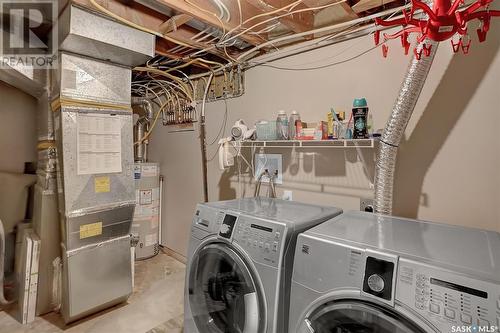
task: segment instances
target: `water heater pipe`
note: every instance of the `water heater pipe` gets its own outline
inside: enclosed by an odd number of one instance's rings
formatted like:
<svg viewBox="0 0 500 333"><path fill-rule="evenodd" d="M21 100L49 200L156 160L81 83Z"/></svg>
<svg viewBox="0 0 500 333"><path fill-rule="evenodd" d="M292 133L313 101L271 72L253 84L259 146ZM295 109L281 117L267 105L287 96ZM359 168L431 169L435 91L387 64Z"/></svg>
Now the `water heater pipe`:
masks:
<svg viewBox="0 0 500 333"><path fill-rule="evenodd" d="M147 157L148 139L145 139L134 146L134 156L135 162L141 162L139 163L147 162ZM134 127L135 135L134 141L137 142L141 140L147 132L149 125L149 121L144 117L139 118Z"/></svg>
<svg viewBox="0 0 500 333"><path fill-rule="evenodd" d="M153 107L152 103L148 98L142 97L138 97L132 96L131 101L132 106L138 106L142 107L145 112L145 117L150 121L152 121L154 117Z"/></svg>
<svg viewBox="0 0 500 333"><path fill-rule="evenodd" d="M154 115L153 106L151 102L148 98L142 97L132 97L131 102L132 106L138 106L142 108L145 112L145 114L141 116L137 122L134 127L135 136L134 141L136 142L140 141L148 130L150 122L153 121ZM147 162L147 155L148 141L147 139L134 145L134 158L136 162Z"/></svg>
<svg viewBox="0 0 500 333"><path fill-rule="evenodd" d="M207 167L208 159L207 161L206 140L206 136L205 109L207 97L209 90L214 74L212 73L206 82L202 103L200 119L200 144L201 148L202 166L203 188L203 196L204 202L208 202L208 172Z"/></svg>
<svg viewBox="0 0 500 333"><path fill-rule="evenodd" d="M401 142L406 128L424 85L434 59L435 54L439 43L435 41L427 39L424 43L420 43L416 48L417 52L421 52L424 46L431 46L429 56L419 59L412 57L390 117L384 129L380 143L375 175L375 212L388 215L392 215L394 177L398 148Z"/></svg>

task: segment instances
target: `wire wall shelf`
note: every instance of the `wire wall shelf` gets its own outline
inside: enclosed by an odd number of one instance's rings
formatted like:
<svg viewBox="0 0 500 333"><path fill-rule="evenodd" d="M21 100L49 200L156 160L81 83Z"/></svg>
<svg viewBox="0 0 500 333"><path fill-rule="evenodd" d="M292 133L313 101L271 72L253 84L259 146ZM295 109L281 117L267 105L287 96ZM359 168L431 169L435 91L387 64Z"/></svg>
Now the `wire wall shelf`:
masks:
<svg viewBox="0 0 500 333"><path fill-rule="evenodd" d="M246 147L263 148L375 148L376 144L379 140L374 138L370 139L346 139L324 140L288 140L258 141L260 140L252 141L239 141L235 143L236 146L242 148Z"/></svg>

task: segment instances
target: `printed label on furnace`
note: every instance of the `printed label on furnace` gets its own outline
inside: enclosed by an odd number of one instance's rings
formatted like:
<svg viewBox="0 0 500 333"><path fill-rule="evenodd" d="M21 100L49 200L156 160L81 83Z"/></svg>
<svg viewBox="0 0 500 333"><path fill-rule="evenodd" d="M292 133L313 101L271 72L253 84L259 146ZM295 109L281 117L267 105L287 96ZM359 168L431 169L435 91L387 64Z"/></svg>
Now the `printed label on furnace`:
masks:
<svg viewBox="0 0 500 333"><path fill-rule="evenodd" d="M107 114L89 114L79 113L77 117L77 171L78 175L96 174L105 173L118 173L122 171L121 156L121 118Z"/></svg>

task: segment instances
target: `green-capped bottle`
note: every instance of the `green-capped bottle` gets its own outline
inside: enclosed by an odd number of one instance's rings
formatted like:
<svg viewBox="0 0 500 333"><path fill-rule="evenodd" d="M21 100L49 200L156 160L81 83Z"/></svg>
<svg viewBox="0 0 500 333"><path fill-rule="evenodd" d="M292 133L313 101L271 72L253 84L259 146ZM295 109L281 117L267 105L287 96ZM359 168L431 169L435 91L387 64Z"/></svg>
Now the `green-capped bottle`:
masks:
<svg viewBox="0 0 500 333"><path fill-rule="evenodd" d="M353 139L363 139L369 137L367 126L368 126L368 113L369 109L365 98L356 98L353 103L352 115L353 117Z"/></svg>

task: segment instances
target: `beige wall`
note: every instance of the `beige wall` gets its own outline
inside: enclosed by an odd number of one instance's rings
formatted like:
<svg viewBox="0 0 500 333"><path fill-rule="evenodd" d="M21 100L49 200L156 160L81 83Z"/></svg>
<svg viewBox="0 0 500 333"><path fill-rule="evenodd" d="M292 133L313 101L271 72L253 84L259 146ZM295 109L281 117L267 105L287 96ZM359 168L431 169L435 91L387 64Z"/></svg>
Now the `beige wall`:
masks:
<svg viewBox="0 0 500 333"><path fill-rule="evenodd" d="M500 231L500 141L497 135L500 122L500 93L498 82L500 71L500 22L494 22L486 43L479 44L474 37L470 55L453 55L449 42L442 43L400 150L395 191L395 214L410 217ZM274 118L278 109L297 110L305 121L317 121L324 118L330 107L349 109L354 97L366 96L376 128L383 128L391 110L410 57L404 57L398 40L390 43L389 58L384 60L379 49L344 64L315 71L283 71L262 67L252 69L246 72L246 91L243 97L228 100L228 123L225 136L236 119L243 118L247 124L253 124L256 120ZM337 206L347 209L359 209L360 198L374 195L370 186L374 165L374 150L363 150L362 155L368 167L365 171L355 150L331 149L305 150L301 153L285 149L270 149L266 152L283 154L285 171L283 186L279 186L279 195L285 189L292 189L294 200ZM164 244L182 254L186 253L190 225L195 203L202 199L201 171L198 132L170 133L164 128L159 128L153 133L150 158L162 164L163 173L166 177L165 198L163 208ZM281 66L320 65L344 59L363 51L372 45L372 37L365 37L273 63ZM209 165L210 200L228 199L239 195L236 167L224 173L218 171L217 156ZM218 134L226 109L223 102L207 104L208 143ZM217 148L216 144L208 148L208 157L214 156ZM242 187L248 197L252 187Z"/></svg>
<svg viewBox="0 0 500 333"><path fill-rule="evenodd" d="M0 171L23 173L24 169L24 162L36 162L36 145L37 141L36 130L36 114L37 100L34 98L15 88L0 82Z"/></svg>

